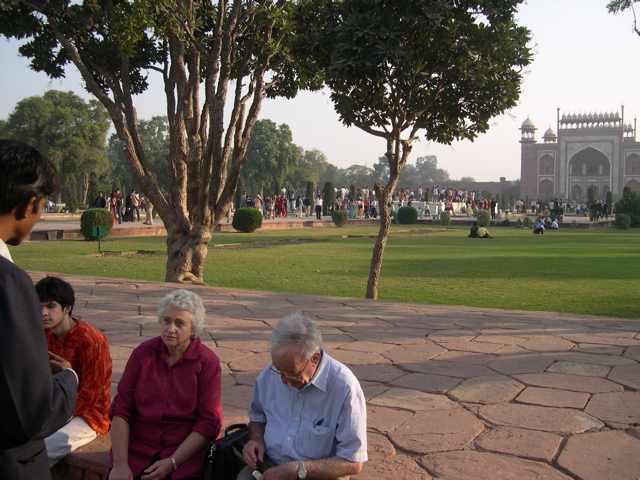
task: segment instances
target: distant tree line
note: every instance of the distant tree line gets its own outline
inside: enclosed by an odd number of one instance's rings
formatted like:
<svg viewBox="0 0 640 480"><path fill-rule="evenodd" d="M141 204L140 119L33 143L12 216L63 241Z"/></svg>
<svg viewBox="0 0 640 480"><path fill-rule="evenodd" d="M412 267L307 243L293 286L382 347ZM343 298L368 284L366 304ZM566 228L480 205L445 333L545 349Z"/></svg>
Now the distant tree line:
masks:
<svg viewBox="0 0 640 480"><path fill-rule="evenodd" d="M123 142L114 132L109 136L110 122L105 108L95 100L86 101L74 93L49 90L42 96L29 97L19 101L7 120L0 120L0 137L19 140L34 146L54 161L62 173L64 188L61 195L56 201L90 206L100 190L107 195L117 188L126 194L132 190L140 190L125 160ZM292 133L287 124L276 125L271 119L257 120L253 129L246 155L248 161L243 168L239 188L254 194L272 194L290 186L302 195L306 194L308 184L320 189L329 181L339 188L354 185L360 187L373 186L376 181L387 182L389 177L389 163L383 155L370 166L355 164L343 169L330 163L324 153L317 149L305 150L294 143ZM157 182L163 192L169 192L169 177L167 157L169 153L169 132L167 116L155 116L148 120L139 119L139 134ZM408 164L401 172L399 183L401 187L430 182L445 182L450 180L448 171L438 168L436 156L418 157L415 164Z"/></svg>

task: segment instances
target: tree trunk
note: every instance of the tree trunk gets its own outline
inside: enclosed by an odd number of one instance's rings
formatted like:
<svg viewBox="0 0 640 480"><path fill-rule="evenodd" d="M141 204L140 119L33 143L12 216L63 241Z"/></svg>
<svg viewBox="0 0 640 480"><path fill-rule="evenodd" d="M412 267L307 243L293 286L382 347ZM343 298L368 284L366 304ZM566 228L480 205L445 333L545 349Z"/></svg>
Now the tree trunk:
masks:
<svg viewBox="0 0 640 480"><path fill-rule="evenodd" d="M379 200L380 220L380 226L379 231L373 251L370 267L369 279L367 283L366 298L371 299L378 299L378 286L385 247L387 242L390 229L391 219L389 212L388 204L389 196L384 194L385 191L378 187L381 183L377 182L375 187L376 195Z"/></svg>
<svg viewBox="0 0 640 480"><path fill-rule="evenodd" d="M182 283L204 284L203 274L205 261L208 251L208 245L211 240L211 233L208 229L195 225L191 228L181 228L171 227L167 229L167 264L165 282Z"/></svg>

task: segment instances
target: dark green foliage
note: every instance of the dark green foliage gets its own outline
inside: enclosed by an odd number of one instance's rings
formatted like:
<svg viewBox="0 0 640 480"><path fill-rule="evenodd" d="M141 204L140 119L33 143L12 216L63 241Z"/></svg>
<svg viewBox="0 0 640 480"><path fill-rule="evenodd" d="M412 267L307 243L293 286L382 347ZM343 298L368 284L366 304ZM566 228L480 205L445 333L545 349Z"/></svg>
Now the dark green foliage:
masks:
<svg viewBox="0 0 640 480"><path fill-rule="evenodd" d="M625 230L630 228L631 226L631 219L629 215L622 213L617 213L616 216L615 222L615 226L617 229L621 229Z"/></svg>
<svg viewBox="0 0 640 480"><path fill-rule="evenodd" d="M524 228L532 228L532 222L533 224L531 217L526 216L525 218L524 216L522 223Z"/></svg>
<svg viewBox="0 0 640 480"><path fill-rule="evenodd" d="M524 228L522 219L518 218L515 224L514 228Z"/></svg>
<svg viewBox="0 0 640 480"><path fill-rule="evenodd" d="M328 215L330 207L334 204L336 195L334 185L332 181L327 181L324 186L322 193L323 199L323 215Z"/></svg>
<svg viewBox="0 0 640 480"><path fill-rule="evenodd" d="M451 223L451 215L449 211L443 211L440 215L440 224L444 226L449 226Z"/></svg>
<svg viewBox="0 0 640 480"><path fill-rule="evenodd" d="M98 182L98 178L96 172L92 171L89 176L88 188L86 197L85 202L88 207L92 207L93 206L99 191Z"/></svg>
<svg viewBox="0 0 640 480"><path fill-rule="evenodd" d="M606 197L606 212L604 212L607 216L612 214L613 203L612 198L612 192L608 190Z"/></svg>
<svg viewBox="0 0 640 480"><path fill-rule="evenodd" d="M90 208L83 212L80 219L80 228L85 240L93 241L97 241L98 237L92 235L92 228L95 226L102 226L106 227L106 234L100 238L104 239L111 233L113 225L113 215L109 210L101 208Z"/></svg>
<svg viewBox="0 0 640 480"><path fill-rule="evenodd" d="M65 197L64 199L67 209L71 213L77 213L79 205L77 190L76 178L72 175L68 177L67 182L64 188L64 192Z"/></svg>
<svg viewBox="0 0 640 480"><path fill-rule="evenodd" d="M588 205L589 207L596 202L597 195L597 191L596 187L592 185L588 189Z"/></svg>
<svg viewBox="0 0 640 480"><path fill-rule="evenodd" d="M232 224L233 228L244 233L251 233L253 232L262 226L262 213L258 209L249 207L238 208L234 214Z"/></svg>
<svg viewBox="0 0 640 480"><path fill-rule="evenodd" d="M236 190L233 201L236 208L240 208L240 204L241 198L245 189L244 179L241 176L238 181Z"/></svg>
<svg viewBox="0 0 640 480"><path fill-rule="evenodd" d="M113 178L112 187L112 191L121 190L121 183L119 177L115 177Z"/></svg>
<svg viewBox="0 0 640 480"><path fill-rule="evenodd" d="M477 220L478 226L488 227L491 221L490 212L486 210L479 210L477 214Z"/></svg>
<svg viewBox="0 0 640 480"><path fill-rule="evenodd" d="M349 197L352 201L356 201L357 200L356 195L356 186L353 184L351 184L349 188Z"/></svg>
<svg viewBox="0 0 640 480"><path fill-rule="evenodd" d="M332 214L332 219L334 223L337 227L342 227L347 224L348 218L348 212L347 212L343 210L335 210Z"/></svg>
<svg viewBox="0 0 640 480"><path fill-rule="evenodd" d="M499 210L504 211L508 211L509 209L509 205L508 207L506 197L504 193L503 192L500 197L495 200L499 201Z"/></svg>
<svg viewBox="0 0 640 480"><path fill-rule="evenodd" d="M630 214L629 215L631 224L630 222L631 229L632 228L636 228L640 227L640 215Z"/></svg>
<svg viewBox="0 0 640 480"><path fill-rule="evenodd" d="M404 206L399 209L397 213L397 219L400 224L413 224L417 223L418 215L418 211L413 207L408 206Z"/></svg>
<svg viewBox="0 0 640 480"><path fill-rule="evenodd" d="M615 204L616 220L619 214L625 214L630 217L629 221L631 226L637 226L637 222L633 221L634 217L640 216L640 198L636 192L629 187L625 187L623 190L623 197Z"/></svg>
<svg viewBox="0 0 640 480"><path fill-rule="evenodd" d="M577 221L575 220L573 220L570 225L570 228L573 229L577 229Z"/></svg>

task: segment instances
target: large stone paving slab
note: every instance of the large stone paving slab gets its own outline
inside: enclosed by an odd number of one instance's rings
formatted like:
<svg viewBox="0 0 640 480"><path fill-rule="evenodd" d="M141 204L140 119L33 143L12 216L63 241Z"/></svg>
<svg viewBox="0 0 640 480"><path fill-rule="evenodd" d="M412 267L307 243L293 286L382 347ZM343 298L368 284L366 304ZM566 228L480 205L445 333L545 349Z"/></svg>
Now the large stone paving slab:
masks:
<svg viewBox="0 0 640 480"><path fill-rule="evenodd" d="M547 480L639 478L637 463L640 439L640 401L639 397L640 321L542 312L531 312L367 300L201 286L186 287L201 295L208 311L202 341L219 354L221 361L225 425L247 421L246 413L255 377L269 360L268 337L272 325L285 315L300 310L319 323L328 353L352 367L361 382L367 401L370 460L356 480L543 479ZM59 275L71 282L78 298L74 313L103 331L109 340L114 363L113 395L131 351L145 339L158 335L157 303L167 292L184 285L82 276ZM33 272L32 279L42 278L43 272Z"/></svg>
<svg viewBox="0 0 640 480"><path fill-rule="evenodd" d="M570 438L558 460L558 464L583 480L627 480L640 478L640 440L635 438L620 431L606 431L575 436Z"/></svg>

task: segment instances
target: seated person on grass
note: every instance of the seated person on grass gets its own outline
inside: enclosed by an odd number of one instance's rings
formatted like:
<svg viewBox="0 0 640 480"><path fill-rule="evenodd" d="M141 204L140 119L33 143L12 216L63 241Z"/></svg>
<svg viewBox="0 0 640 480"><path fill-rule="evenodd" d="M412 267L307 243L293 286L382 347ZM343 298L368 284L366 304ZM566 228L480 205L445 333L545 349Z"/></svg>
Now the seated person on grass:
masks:
<svg viewBox="0 0 640 480"><path fill-rule="evenodd" d="M493 238L485 227L481 226L478 227L477 236L479 238Z"/></svg>
<svg viewBox="0 0 640 480"><path fill-rule="evenodd" d="M478 229L477 222L474 222L472 227L470 229L470 233L468 236L468 237L473 238L477 238L478 236Z"/></svg>
<svg viewBox="0 0 640 480"><path fill-rule="evenodd" d="M71 316L75 300L74 290L70 284L58 277L47 277L36 283L36 289L41 305L43 323L49 351L54 353L70 362L79 379L77 400L72 419L62 428L45 439L50 468L72 451L90 442L99 434L107 434L110 424L107 414L111 398L111 384L112 362L106 337L93 326Z"/></svg>

